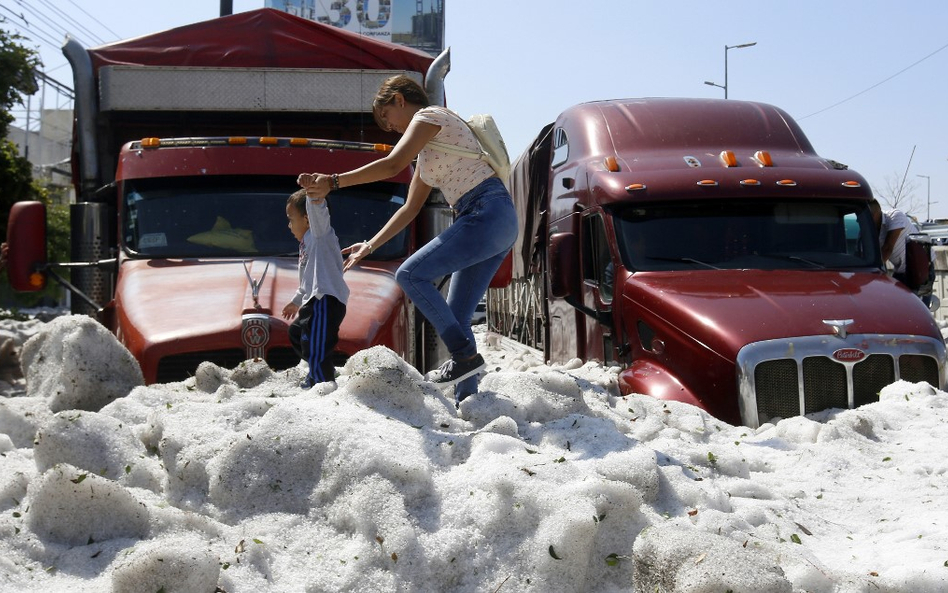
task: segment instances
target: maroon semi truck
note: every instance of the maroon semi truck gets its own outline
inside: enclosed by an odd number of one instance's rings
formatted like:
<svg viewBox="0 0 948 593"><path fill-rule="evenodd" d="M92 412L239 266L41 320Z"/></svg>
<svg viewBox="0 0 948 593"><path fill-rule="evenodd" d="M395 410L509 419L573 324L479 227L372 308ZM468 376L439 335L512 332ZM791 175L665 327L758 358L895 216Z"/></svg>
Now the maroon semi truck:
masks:
<svg viewBox="0 0 948 593"><path fill-rule="evenodd" d="M230 368L249 358L262 358L278 369L297 365L281 312L298 288L298 244L287 229L285 204L299 172L342 172L380 158L398 138L377 128L371 113L372 98L381 81L394 74L407 74L423 84L436 102L443 102L443 79L449 68L447 51L436 59L416 50L377 41L268 8L228 16L91 49L69 40L63 50L73 67L76 91L73 169L78 199L71 212L73 311L98 316L138 358L147 383L183 380L204 360ZM335 355L339 361L370 345L385 344L424 371L441 357L437 341L395 282L394 271L405 258L450 221L450 209L434 194L420 219L345 274L352 293ZM371 237L404 202L411 173L408 168L387 181L334 192L329 201L334 228L343 247ZM11 282L18 290L39 289L58 268L45 265L45 215L39 203L20 203L10 212Z"/></svg>
<svg viewBox="0 0 948 593"><path fill-rule="evenodd" d="M868 208L872 192L864 179L846 166L818 156L797 124L781 109L762 103L671 98L601 101L577 105L559 114L514 164L510 188L525 228L514 250L513 283L489 293L489 323L500 332L543 350L548 360L559 362L577 358L621 365L619 383L622 393L638 393L693 404L728 422L755 427L770 420L835 408L847 408L878 400L879 389L899 379L945 387L946 346L930 311L910 289L884 273L876 232Z"/></svg>

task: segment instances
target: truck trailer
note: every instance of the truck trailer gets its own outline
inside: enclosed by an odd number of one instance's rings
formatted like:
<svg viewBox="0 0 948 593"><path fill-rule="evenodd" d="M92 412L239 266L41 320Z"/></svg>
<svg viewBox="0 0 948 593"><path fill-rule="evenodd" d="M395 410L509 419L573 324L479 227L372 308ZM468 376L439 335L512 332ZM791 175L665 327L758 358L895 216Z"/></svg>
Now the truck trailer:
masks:
<svg viewBox="0 0 948 593"><path fill-rule="evenodd" d="M877 232L867 206L873 195L865 180L847 166L819 156L795 121L778 107L752 102L674 98L596 101L577 105L561 113L514 163L509 187L525 227L514 249L511 285L489 291L488 320L494 330L542 350L549 361L562 362L577 358L619 365L619 390L694 404L726 422L754 427L781 418L877 401L880 388L900 379L945 388L946 347L929 308L909 288L887 275L881 261ZM928 268L925 249L912 249L910 265Z"/></svg>
<svg viewBox="0 0 948 593"><path fill-rule="evenodd" d="M219 18L87 50L69 39L62 49L73 67L76 92L73 169L78 202L71 207L71 283L45 261L45 213L39 203L17 203L10 214L11 284L18 290L41 289L52 274L73 289L73 312L94 315L117 335L139 361L147 383L184 380L205 360L230 368L247 359L260 357L277 369L291 368L300 361L291 348L282 311L297 289L298 245L286 226L285 205L300 172L343 172L380 158L398 138L377 128L371 113L372 97L383 79L403 73L423 84L435 102L444 103L443 79L449 69L449 53L436 57L402 46L380 42L268 8ZM345 274L352 293L334 357L338 363L360 350L381 343L425 371L443 355L433 334L394 281L394 272L405 258L450 222L450 209L434 191L422 217ZM328 200L334 227L343 247L372 236L404 202L412 172L409 168L382 182L334 192Z"/></svg>

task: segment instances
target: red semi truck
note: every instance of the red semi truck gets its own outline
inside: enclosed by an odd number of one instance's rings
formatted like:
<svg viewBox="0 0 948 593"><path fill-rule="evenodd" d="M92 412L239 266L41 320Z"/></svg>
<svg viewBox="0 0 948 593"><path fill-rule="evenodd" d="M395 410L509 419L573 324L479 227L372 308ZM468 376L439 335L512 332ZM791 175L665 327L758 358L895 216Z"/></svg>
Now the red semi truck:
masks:
<svg viewBox="0 0 948 593"><path fill-rule="evenodd" d="M147 383L183 380L205 359L230 368L249 358L265 358L274 369L297 365L280 312L296 291L298 245L287 228L284 205L300 172L342 172L379 158L398 138L377 128L371 113L372 98L381 81L395 73L406 74L423 83L434 101L443 102L443 79L450 66L447 52L435 59L419 51L374 40L266 8L220 18L87 50L69 40L63 50L73 67L76 91L73 169L78 199L71 212L73 311L95 315L114 332L140 362ZM352 292L335 355L339 361L369 345L385 344L424 371L441 357L437 340L394 281L394 271L405 258L450 221L450 211L435 193L420 219L345 275ZM343 246L371 237L405 200L411 170L405 170L387 181L336 192L329 199L334 228ZM56 269L45 262L45 215L39 203L18 203L10 213L11 282L17 290L39 289Z"/></svg>
<svg viewBox="0 0 948 593"><path fill-rule="evenodd" d="M877 235L867 206L872 194L864 178L844 165L818 156L797 124L783 111L771 105L730 100L632 99L585 103L568 109L543 131L512 167L511 190L525 229L514 250L513 283L489 293L489 323L498 331L543 350L548 360L561 362L575 357L621 365L620 391L691 403L726 421L755 427L770 420L833 408L846 408L877 400L880 388L899 379L945 387L946 348L931 312L910 289L889 277L882 267ZM920 264L928 269L924 248Z"/></svg>

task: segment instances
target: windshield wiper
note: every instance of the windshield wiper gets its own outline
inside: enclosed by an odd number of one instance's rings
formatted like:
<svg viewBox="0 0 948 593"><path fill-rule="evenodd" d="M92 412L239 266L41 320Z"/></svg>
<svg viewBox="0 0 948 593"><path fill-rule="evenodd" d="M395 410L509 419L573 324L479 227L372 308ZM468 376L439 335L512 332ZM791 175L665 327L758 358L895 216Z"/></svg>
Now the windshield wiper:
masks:
<svg viewBox="0 0 948 593"><path fill-rule="evenodd" d="M757 256L789 261L801 262L820 269L826 269L826 265L798 256L794 255L767 253L757 254Z"/></svg>
<svg viewBox="0 0 948 593"><path fill-rule="evenodd" d="M696 264L712 269L717 270L723 269L709 263L689 257L667 257L645 256L649 260Z"/></svg>

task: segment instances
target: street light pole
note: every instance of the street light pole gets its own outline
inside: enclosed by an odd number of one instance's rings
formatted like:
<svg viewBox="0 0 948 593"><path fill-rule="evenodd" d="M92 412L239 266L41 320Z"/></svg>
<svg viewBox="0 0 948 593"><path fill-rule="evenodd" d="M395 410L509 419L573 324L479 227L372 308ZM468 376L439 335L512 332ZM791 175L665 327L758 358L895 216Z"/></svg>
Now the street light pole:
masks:
<svg viewBox="0 0 948 593"><path fill-rule="evenodd" d="M929 221L931 220L930 209L931 204L930 195L930 176L926 175L917 175L917 177L924 178L927 180L927 220Z"/></svg>
<svg viewBox="0 0 948 593"><path fill-rule="evenodd" d="M720 85L710 81L705 81L705 85L715 86L724 90L724 98L728 99L728 51L731 49L745 48L755 46L757 42L751 42L749 43L741 44L730 46L724 45L725 57L724 84Z"/></svg>

